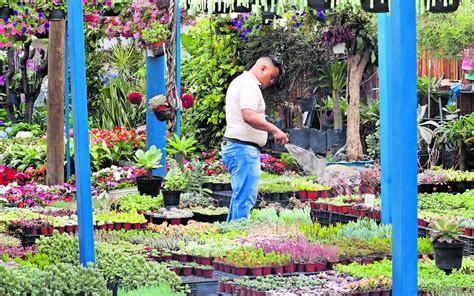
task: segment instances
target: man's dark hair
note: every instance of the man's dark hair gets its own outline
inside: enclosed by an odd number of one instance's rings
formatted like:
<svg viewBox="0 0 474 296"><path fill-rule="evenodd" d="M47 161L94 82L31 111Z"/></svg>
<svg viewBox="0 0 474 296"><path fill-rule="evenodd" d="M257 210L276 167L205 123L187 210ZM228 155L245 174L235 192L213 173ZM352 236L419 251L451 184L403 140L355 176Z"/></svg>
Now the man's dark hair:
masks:
<svg viewBox="0 0 474 296"><path fill-rule="evenodd" d="M273 56L267 56L271 61L273 65L274 66L278 68L281 73L282 69L283 71L281 63Z"/></svg>

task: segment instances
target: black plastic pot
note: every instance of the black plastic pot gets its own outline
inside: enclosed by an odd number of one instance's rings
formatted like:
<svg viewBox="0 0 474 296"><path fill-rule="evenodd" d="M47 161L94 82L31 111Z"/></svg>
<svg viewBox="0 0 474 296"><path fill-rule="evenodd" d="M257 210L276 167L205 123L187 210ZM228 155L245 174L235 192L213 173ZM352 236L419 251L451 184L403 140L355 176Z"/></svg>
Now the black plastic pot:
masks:
<svg viewBox="0 0 474 296"><path fill-rule="evenodd" d="M170 120L172 116L172 112L171 109L166 109L168 110L159 111L155 111L154 114L157 119L157 120L161 121L165 121Z"/></svg>
<svg viewBox="0 0 474 296"><path fill-rule="evenodd" d="M61 10L52 10L49 15L47 19L49 20L47 21L57 21L64 20L65 18L65 11Z"/></svg>
<svg viewBox="0 0 474 296"><path fill-rule="evenodd" d="M304 149L308 149L310 146L310 138L309 129L307 128L293 128L288 130L291 144L293 144L303 148Z"/></svg>
<svg viewBox="0 0 474 296"><path fill-rule="evenodd" d="M44 33L36 33L35 36L39 39L48 39L49 37L49 33L47 31Z"/></svg>
<svg viewBox="0 0 474 296"><path fill-rule="evenodd" d="M441 269L446 271L450 271L455 268L457 269L461 267L462 265L464 242L459 242L448 244L450 243L444 243L432 242L436 266Z"/></svg>
<svg viewBox="0 0 474 296"><path fill-rule="evenodd" d="M418 193L433 193L433 189L434 185L432 184L419 184L418 187Z"/></svg>
<svg viewBox="0 0 474 296"><path fill-rule="evenodd" d="M308 7L315 9L330 9L331 7L331 0L309 0L307 1Z"/></svg>
<svg viewBox="0 0 474 296"><path fill-rule="evenodd" d="M10 17L13 13L13 9L12 9L9 7L1 7L0 10L0 18L6 18Z"/></svg>
<svg viewBox="0 0 474 296"><path fill-rule="evenodd" d="M143 176L141 177L137 177L137 184L138 190L140 194L144 194L152 196L157 196L160 194L160 190L162 182L163 182L163 178L159 177L153 177Z"/></svg>
<svg viewBox="0 0 474 296"><path fill-rule="evenodd" d="M328 129L327 132L327 150L332 150L330 151L334 153L345 145L346 141L346 130L344 129Z"/></svg>
<svg viewBox="0 0 474 296"><path fill-rule="evenodd" d="M453 12L457 10L459 6L459 0L453 0L453 1L452 5L450 5L444 6L444 0L436 0L435 6L431 6L431 0L426 0L426 6L428 11L434 13L448 13Z"/></svg>
<svg viewBox="0 0 474 296"><path fill-rule="evenodd" d="M389 0L377 0L373 0L374 3L373 7L370 7L370 4L371 0L361 0L361 5L364 10L368 12L375 13L384 13L389 12Z"/></svg>
<svg viewBox="0 0 474 296"><path fill-rule="evenodd" d="M117 284L107 283L107 289L111 291L112 291L112 296L117 296L118 290L118 286Z"/></svg>
<svg viewBox="0 0 474 296"><path fill-rule="evenodd" d="M310 147L312 151L319 154L323 154L327 152L327 132L316 129L311 128L310 131L310 137L309 135L310 141Z"/></svg>
<svg viewBox="0 0 474 296"><path fill-rule="evenodd" d="M165 207L175 207L179 206L180 201L180 197L181 191L174 191L162 190L164 202Z"/></svg>

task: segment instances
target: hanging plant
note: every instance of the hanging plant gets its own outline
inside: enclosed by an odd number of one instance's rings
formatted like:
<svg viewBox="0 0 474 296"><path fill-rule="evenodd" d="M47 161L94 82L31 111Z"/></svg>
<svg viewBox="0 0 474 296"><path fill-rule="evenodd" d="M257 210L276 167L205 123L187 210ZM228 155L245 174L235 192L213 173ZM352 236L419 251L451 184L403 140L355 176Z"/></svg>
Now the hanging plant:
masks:
<svg viewBox="0 0 474 296"><path fill-rule="evenodd" d="M337 0L308 0L307 3L308 7L315 9L330 9L335 7L337 3Z"/></svg>
<svg viewBox="0 0 474 296"><path fill-rule="evenodd" d="M427 11L435 13L447 13L456 11L458 9L460 1L458 0L426 0L426 5Z"/></svg>
<svg viewBox="0 0 474 296"><path fill-rule="evenodd" d="M160 121L164 121L171 120L176 109L177 104L176 103L176 99L169 100L163 95L158 95L149 100L149 110L154 113L155 117Z"/></svg>
<svg viewBox="0 0 474 296"><path fill-rule="evenodd" d="M364 10L368 12L375 13L384 13L389 12L389 1L391 0L361 0L361 5Z"/></svg>

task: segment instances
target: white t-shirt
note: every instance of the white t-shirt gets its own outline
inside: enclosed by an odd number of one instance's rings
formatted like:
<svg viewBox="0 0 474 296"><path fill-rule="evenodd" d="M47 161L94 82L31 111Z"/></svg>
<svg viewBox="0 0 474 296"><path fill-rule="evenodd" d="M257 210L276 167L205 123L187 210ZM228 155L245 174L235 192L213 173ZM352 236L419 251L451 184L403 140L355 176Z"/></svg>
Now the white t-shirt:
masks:
<svg viewBox="0 0 474 296"><path fill-rule="evenodd" d="M244 121L241 110L244 109L251 109L257 112L257 114L264 118L265 108L266 107L260 87L261 84L253 74L245 70L244 73L240 75L231 82L226 94L226 102L225 109L227 126L224 136L227 137L258 144L260 146L265 146L268 136L266 131L255 129Z"/></svg>

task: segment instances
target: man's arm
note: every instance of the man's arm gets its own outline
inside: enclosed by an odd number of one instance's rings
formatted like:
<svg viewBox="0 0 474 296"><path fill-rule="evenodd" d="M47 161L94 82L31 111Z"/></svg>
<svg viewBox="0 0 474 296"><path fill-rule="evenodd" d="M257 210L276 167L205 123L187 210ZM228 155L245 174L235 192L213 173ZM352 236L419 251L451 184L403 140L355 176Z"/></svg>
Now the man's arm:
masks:
<svg viewBox="0 0 474 296"><path fill-rule="evenodd" d="M242 115L244 121L251 126L256 129L261 130L268 132L272 134L274 138L276 143L284 145L284 144L288 143L288 139L285 133L279 129L273 124L268 122L259 115L255 110L249 109L241 109Z"/></svg>

